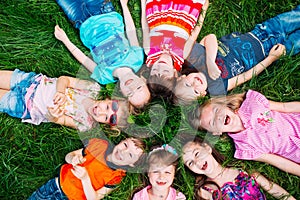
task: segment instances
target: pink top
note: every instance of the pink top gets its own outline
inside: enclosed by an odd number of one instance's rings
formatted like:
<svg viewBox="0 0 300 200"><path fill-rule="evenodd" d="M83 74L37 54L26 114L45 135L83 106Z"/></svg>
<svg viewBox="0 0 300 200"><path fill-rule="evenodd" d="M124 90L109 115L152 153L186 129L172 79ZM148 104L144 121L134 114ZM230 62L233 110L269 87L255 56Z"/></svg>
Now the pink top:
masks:
<svg viewBox="0 0 300 200"><path fill-rule="evenodd" d="M291 160L297 163L300 163L300 113L283 113L270 110L269 100L261 94L253 90L249 90L246 95L246 98L242 104L238 112L239 115L244 124L245 130L238 133L227 134L234 140L236 150L234 157L240 159L252 160L257 158L264 154L276 154Z"/></svg>
<svg viewBox="0 0 300 200"><path fill-rule="evenodd" d="M185 200L186 198L184 194L180 192L177 192L174 188L170 187L170 190L168 195L167 200ZM148 191L151 187L151 185L148 186L144 188L140 191L135 194L132 200L149 200Z"/></svg>

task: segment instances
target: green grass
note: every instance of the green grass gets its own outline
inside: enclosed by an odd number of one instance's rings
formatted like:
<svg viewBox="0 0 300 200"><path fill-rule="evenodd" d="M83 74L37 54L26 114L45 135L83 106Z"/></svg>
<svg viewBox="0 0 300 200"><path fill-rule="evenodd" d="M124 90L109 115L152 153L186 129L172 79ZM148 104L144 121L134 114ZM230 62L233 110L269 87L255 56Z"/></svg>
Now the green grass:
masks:
<svg viewBox="0 0 300 200"><path fill-rule="evenodd" d="M72 57L60 41L56 40L53 34L55 25L59 24L66 32L74 43L87 53L89 52L80 41L77 30L72 27L55 1L45 0L0 0L1 5L0 14L0 70L18 68L22 70L40 72L52 77L63 75L77 76L82 66ZM0 184L0 199L26 199L31 193L48 180L57 175L60 165L64 163L64 158L67 153L82 147L82 142L76 130L53 124L44 124L37 126L24 123L1 112L0 117L0 169L1 173ZM239 0L235 1L217 0L211 2L203 28L198 39L210 33L214 33L219 37L234 31L246 32L251 30L255 24L281 13L291 9L300 2L296 0L281 1L277 0ZM251 88L261 92L274 101L285 101L300 100L300 55L291 57L287 55L269 67L267 71L243 85L237 88L232 92L239 92ZM183 132L196 132L189 127L184 114L189 108L177 108L158 100L151 104L160 104L163 108L158 109L153 107L151 112L134 118L140 124L146 124L151 117L156 124L149 127L141 126L132 127L126 132L147 137L146 141L149 147L153 144L160 143L173 143L176 139L176 135ZM228 162L248 170L257 170L270 179L282 186L299 200L300 194L300 178L283 172L269 165L250 161L236 161L233 157L234 150L232 141L225 136L217 140L212 137L208 137L215 143L216 148L226 155ZM128 199L132 191L140 185L139 174L128 174L120 186L107 199ZM192 200L193 188L193 179L190 173L184 169L182 162L178 168L178 174L174 183L175 187L180 189L188 198ZM140 27L140 2L130 0L129 5L137 27ZM117 142L126 136L125 132L119 137L110 139ZM111 84L103 94L110 94L112 89ZM119 3L114 1L118 11L121 11ZM202 136L206 133L197 132ZM267 199L273 199L269 195Z"/></svg>

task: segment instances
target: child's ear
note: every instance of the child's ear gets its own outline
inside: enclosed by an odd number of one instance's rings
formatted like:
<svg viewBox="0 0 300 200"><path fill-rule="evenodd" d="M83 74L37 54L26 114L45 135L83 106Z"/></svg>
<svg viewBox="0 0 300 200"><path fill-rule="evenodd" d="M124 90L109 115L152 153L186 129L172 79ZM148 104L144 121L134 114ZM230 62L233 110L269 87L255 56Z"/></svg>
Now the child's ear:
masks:
<svg viewBox="0 0 300 200"><path fill-rule="evenodd" d="M129 164L130 167L135 167L135 165L133 164Z"/></svg>
<svg viewBox="0 0 300 200"><path fill-rule="evenodd" d="M147 81L145 77L144 76L140 76L140 77L145 83Z"/></svg>
<svg viewBox="0 0 300 200"><path fill-rule="evenodd" d="M205 97L207 93L206 91L202 91L200 94L201 97Z"/></svg>
<svg viewBox="0 0 300 200"><path fill-rule="evenodd" d="M181 80L182 78L186 77L186 75L182 75L178 77L177 80Z"/></svg>
<svg viewBox="0 0 300 200"><path fill-rule="evenodd" d="M204 148L210 153L212 153L212 147L206 143L203 143Z"/></svg>
<svg viewBox="0 0 300 200"><path fill-rule="evenodd" d="M212 135L222 135L222 132L212 132Z"/></svg>
<svg viewBox="0 0 300 200"><path fill-rule="evenodd" d="M174 69L174 77L177 78L178 78L178 73L176 69Z"/></svg>

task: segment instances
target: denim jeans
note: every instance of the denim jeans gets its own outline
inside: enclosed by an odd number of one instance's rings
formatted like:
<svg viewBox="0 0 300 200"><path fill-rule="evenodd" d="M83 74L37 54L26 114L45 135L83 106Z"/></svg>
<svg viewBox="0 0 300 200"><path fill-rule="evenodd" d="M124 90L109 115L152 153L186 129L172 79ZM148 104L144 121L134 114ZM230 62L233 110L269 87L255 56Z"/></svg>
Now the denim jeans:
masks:
<svg viewBox="0 0 300 200"><path fill-rule="evenodd" d="M75 27L76 28L80 28L81 24L87 19L92 16L107 13L114 11L115 11L114 7L110 1L104 0L55 0L62 9L67 16L68 18Z"/></svg>
<svg viewBox="0 0 300 200"><path fill-rule="evenodd" d="M30 117L29 113L25 116L23 116L24 113L26 109L25 100L25 96L27 92L27 90L31 85L34 81L37 75L34 72L26 73L17 69L16 68L12 74L10 85L10 91L5 94L0 100L0 112L3 112L8 114L13 117L20 118L28 118Z"/></svg>
<svg viewBox="0 0 300 200"><path fill-rule="evenodd" d="M262 43L267 56L269 53L271 48L278 43L285 45L288 54L294 55L300 52L300 4L295 9L278 15L260 24L257 24L251 32L258 37Z"/></svg>
<svg viewBox="0 0 300 200"><path fill-rule="evenodd" d="M49 180L47 183L42 186L31 195L28 199L29 200L66 200L67 198L64 194L60 189L56 181L56 178Z"/></svg>

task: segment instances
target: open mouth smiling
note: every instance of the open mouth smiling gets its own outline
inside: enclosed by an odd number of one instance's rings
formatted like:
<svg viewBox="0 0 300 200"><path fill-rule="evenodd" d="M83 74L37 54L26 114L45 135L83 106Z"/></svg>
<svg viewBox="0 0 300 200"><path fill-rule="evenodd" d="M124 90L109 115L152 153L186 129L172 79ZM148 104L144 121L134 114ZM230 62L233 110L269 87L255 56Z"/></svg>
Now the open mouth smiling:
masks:
<svg viewBox="0 0 300 200"><path fill-rule="evenodd" d="M166 184L166 182L157 181L157 183L156 181L157 185L162 186Z"/></svg>
<svg viewBox="0 0 300 200"><path fill-rule="evenodd" d="M202 170L206 170L208 166L208 165L206 160L204 164L201 169Z"/></svg>
<svg viewBox="0 0 300 200"><path fill-rule="evenodd" d="M229 116L227 115L225 116L224 125L228 125L229 124L231 120Z"/></svg>

